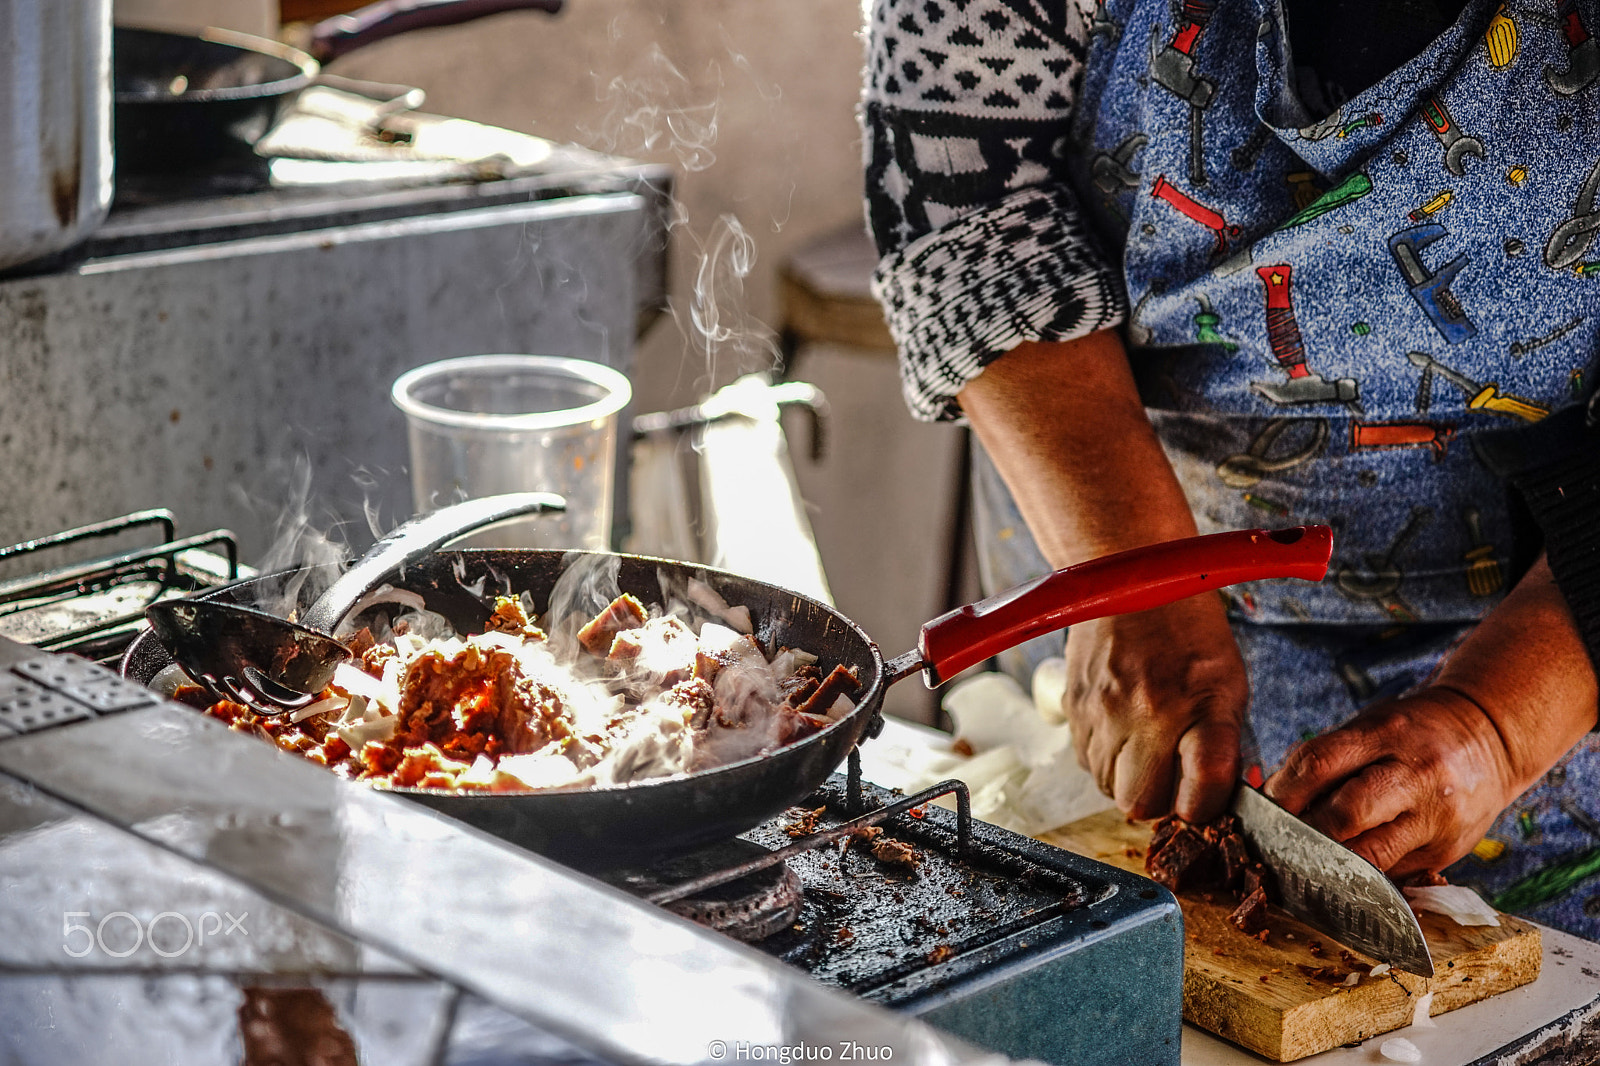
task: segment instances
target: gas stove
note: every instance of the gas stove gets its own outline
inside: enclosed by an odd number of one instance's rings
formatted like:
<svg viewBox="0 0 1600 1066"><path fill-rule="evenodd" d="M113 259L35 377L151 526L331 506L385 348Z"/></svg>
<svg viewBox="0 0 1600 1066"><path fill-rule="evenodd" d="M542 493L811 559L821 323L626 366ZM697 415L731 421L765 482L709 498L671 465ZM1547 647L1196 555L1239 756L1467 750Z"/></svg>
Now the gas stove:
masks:
<svg viewBox="0 0 1600 1066"><path fill-rule="evenodd" d="M369 1012L407 1014L441 1049L463 1040L451 1011L514 1042L548 1040L569 1052L625 1062L647 1052L689 988L781 1024L767 1044L793 1043L794 1012L850 1003L904 1039L912 1017L991 1050L1058 1063L1177 1063L1181 981L1181 922L1172 896L1146 880L970 819L959 781L905 797L861 781L857 759L801 806L724 844L642 868L565 868L410 804L352 784L125 682L84 659L0 640L0 809L3 897L33 901L0 916L0 979L52 1011L72 1002L121 1003L128 994L175 1027L174 1010L210 1019L206 1047L253 1032L245 1017L302 1014L372 1047ZM111 661L117 634L146 599L226 579L228 559L205 551L215 534L175 540L161 517L130 516L170 539L87 561L59 562L0 591L0 630ZM40 555L130 532L114 522L36 542ZM184 970L158 952L182 941L185 921L214 935ZM244 910L261 922L248 951L210 927ZM95 839L84 864L40 840L50 836ZM604 986L584 996L581 1026L550 1006L576 998L570 983ZM749 1028L702 1021L700 1051ZM54 1062L47 1039L20 1060ZM40 632L65 617L84 635ZM28 1032L39 1016L20 1016L5 1031ZM536 966L517 942L548 952ZM576 922L543 923L553 906ZM931 802L944 793L959 801L955 812ZM702 1059L681 1047L667 1059ZM516 886L538 883L533 900Z"/></svg>
<svg viewBox="0 0 1600 1066"><path fill-rule="evenodd" d="M1173 1019L1181 1010L1181 922L1170 894L1147 880L972 819L964 784L951 780L906 797L861 781L856 757L847 773L835 776L804 803L728 842L642 868L597 871L601 880L743 941L830 986L924 1019L943 1029L1010 1055L1063 1063L1176 1061ZM959 800L954 812L932 802L944 794Z"/></svg>

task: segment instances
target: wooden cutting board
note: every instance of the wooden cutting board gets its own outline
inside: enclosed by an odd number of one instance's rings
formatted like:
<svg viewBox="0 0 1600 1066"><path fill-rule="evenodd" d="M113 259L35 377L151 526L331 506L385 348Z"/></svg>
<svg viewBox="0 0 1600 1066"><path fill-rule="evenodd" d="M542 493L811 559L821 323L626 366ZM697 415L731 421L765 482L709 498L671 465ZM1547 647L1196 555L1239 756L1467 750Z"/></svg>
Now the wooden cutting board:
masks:
<svg viewBox="0 0 1600 1066"><path fill-rule="evenodd" d="M1503 914L1498 927L1462 927L1444 915L1425 913L1418 916L1437 970L1432 979L1395 971L1376 977L1369 976L1376 960L1347 950L1274 907L1265 941L1243 934L1227 920L1236 903L1224 891L1211 900L1189 892L1179 896L1185 924L1184 1019L1274 1061L1287 1062L1410 1025L1417 997L1432 990L1431 1014L1437 1015L1533 981L1539 974L1542 952L1538 927ZM1040 836L1043 841L1142 875L1152 824L1128 821L1120 812L1111 809ZM1351 988L1309 972L1331 967L1338 981L1351 972L1360 975Z"/></svg>

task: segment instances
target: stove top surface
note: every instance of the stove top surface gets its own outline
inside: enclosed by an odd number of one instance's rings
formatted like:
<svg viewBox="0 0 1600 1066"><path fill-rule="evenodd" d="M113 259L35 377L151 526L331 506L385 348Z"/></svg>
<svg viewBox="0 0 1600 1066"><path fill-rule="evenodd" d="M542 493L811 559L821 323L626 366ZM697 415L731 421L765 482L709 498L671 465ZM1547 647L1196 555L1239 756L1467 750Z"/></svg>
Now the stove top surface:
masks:
<svg viewBox="0 0 1600 1066"><path fill-rule="evenodd" d="M784 864L799 885L798 905L776 931L764 938L733 934L825 983L892 1004L907 997L907 979L980 951L987 965L1028 953L1028 938L1047 939L1057 918L1115 897L1119 887L1087 870L1062 863L1053 849L976 823L976 835L964 852L958 845L954 813L929 805L885 823L887 831L874 839L850 838L792 856ZM857 813L891 803L901 796L866 783L860 807L852 809L845 777L837 775L804 803L742 835L743 849L722 844L638 870L617 870L600 875L608 882L640 896L746 857L794 845L797 837L838 827ZM726 899L741 881L717 891ZM678 903L667 906L691 917ZM1149 891L1146 903L1162 895Z"/></svg>

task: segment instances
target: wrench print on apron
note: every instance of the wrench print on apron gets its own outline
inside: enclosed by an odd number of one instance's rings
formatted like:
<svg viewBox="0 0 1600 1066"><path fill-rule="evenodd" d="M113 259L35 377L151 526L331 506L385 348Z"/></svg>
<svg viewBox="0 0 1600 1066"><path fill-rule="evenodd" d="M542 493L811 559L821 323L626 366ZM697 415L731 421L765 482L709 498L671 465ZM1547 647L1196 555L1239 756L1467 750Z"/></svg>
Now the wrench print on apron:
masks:
<svg viewBox="0 0 1600 1066"><path fill-rule="evenodd" d="M1505 487L1477 458L1474 438L1487 431L1536 422L1593 390L1600 336L1600 2L1543 0L1519 6L1476 0L1420 55L1321 119L1308 115L1298 100L1283 11L1278 0L1103 0L1075 116L1070 178L1111 262L1121 261L1128 294L1130 355L1145 403L1202 531L1326 521L1337 530L1334 564L1323 583L1263 582L1230 591L1229 610L1252 676L1252 705L1244 755L1253 782L1273 771L1293 744L1340 724L1366 705L1424 682L1453 645L1503 596L1512 579L1512 527ZM1498 820L1476 850L1449 872L1501 906L1600 939L1600 750L1593 734ZM1014 577L1028 567L1021 520L988 484L979 499L999 498L979 534L989 570Z"/></svg>

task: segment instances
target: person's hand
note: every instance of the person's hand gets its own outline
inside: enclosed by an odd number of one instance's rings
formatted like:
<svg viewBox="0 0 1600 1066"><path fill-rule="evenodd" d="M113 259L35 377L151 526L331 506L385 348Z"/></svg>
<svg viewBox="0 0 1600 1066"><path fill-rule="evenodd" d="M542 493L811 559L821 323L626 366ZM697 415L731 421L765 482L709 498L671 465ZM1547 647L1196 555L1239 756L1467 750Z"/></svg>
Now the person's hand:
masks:
<svg viewBox="0 0 1600 1066"><path fill-rule="evenodd" d="M1070 724L1080 763L1126 814L1138 818L1156 817L1174 811L1189 821L1206 822L1222 812L1238 780L1240 729L1248 698L1247 674L1218 596L1202 596L1147 611L1081 623L1070 630L1066 647L1067 683L1062 705Z"/></svg>
<svg viewBox="0 0 1600 1066"><path fill-rule="evenodd" d="M1375 706L1345 725L1297 747L1264 786L1267 796L1398 879L1421 871L1434 872L1468 853L1524 785L1496 724L1476 703L1450 688L1434 686Z"/></svg>

